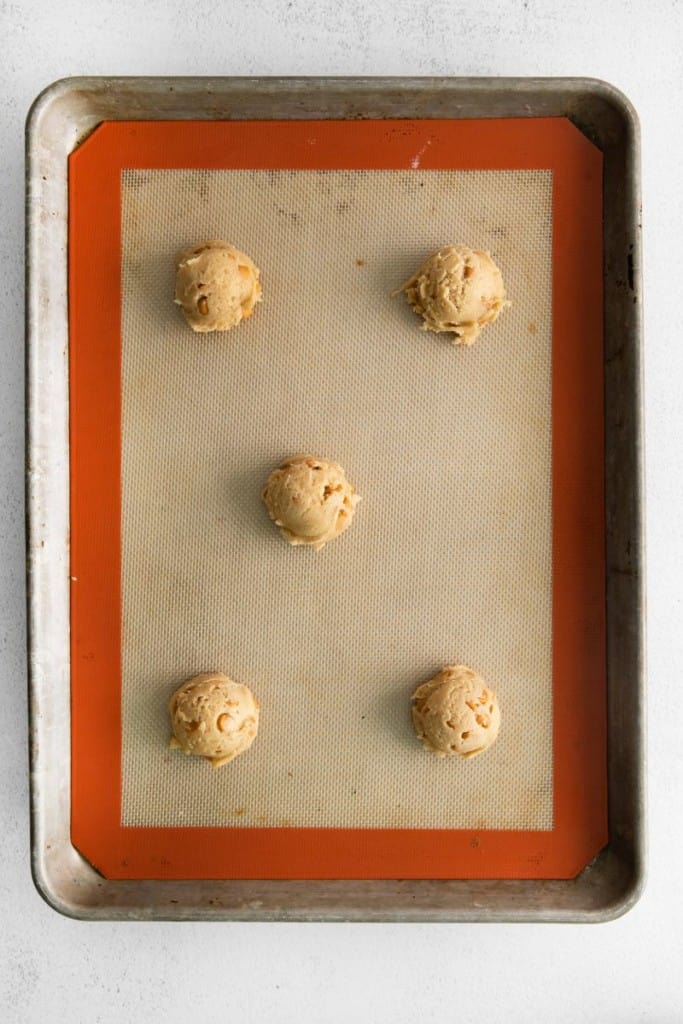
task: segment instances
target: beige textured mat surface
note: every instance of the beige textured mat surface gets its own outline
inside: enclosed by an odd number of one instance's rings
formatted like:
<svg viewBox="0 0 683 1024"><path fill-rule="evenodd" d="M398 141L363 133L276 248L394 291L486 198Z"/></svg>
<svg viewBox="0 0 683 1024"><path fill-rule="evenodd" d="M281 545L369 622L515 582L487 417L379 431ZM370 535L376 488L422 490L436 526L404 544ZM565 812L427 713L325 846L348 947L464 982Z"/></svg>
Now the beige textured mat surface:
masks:
<svg viewBox="0 0 683 1024"><path fill-rule="evenodd" d="M123 174L123 512L123 825L193 825L547 829L552 827L551 558L551 173L542 171L448 172L128 171ZM390 295L433 249L455 241L492 250L513 304L470 350L452 348L446 336L424 333L403 298ZM268 519L259 497L268 472L283 457L302 450L340 461L363 498L350 530L320 553L288 546ZM249 753L218 771L168 748L167 698L186 676L214 668L250 685L262 703L260 735ZM410 721L410 693L442 664L457 661L473 665L498 693L503 717L500 738L490 752L471 761L432 758L416 743ZM173 303L174 256L184 246L221 236L246 251L261 268L264 298L251 320L225 335L194 335Z"/></svg>

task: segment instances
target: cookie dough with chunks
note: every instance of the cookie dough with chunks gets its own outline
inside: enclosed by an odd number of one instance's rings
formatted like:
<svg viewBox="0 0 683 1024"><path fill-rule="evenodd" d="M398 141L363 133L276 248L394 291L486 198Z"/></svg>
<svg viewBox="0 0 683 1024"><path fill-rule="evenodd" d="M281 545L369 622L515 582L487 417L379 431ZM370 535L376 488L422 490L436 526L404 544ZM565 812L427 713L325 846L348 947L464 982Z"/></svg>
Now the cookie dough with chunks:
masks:
<svg viewBox="0 0 683 1024"><path fill-rule="evenodd" d="M422 329L439 333L452 332L454 345L471 346L483 328L496 320L502 309L509 305L500 271L488 252L472 249L463 245L451 245L440 249L426 260L420 268L401 288L414 311L423 317Z"/></svg>
<svg viewBox="0 0 683 1024"><path fill-rule="evenodd" d="M501 717L496 695L476 672L464 665L449 665L441 669L435 676L418 687L412 696L412 715L415 731L426 750L439 756L459 755L465 758L473 757L485 751L495 742L499 732Z"/></svg>
<svg viewBox="0 0 683 1024"><path fill-rule="evenodd" d="M257 735L259 720L259 705L249 688L220 673L209 672L196 675L185 682L173 693L168 705L172 730L171 747L180 748L186 753L203 757L216 769L248 750Z"/></svg>
<svg viewBox="0 0 683 1024"><path fill-rule="evenodd" d="M308 545L318 550L342 533L350 524L359 498L353 486L347 479L343 468L333 461L303 454L290 457L269 475L262 497L270 517L288 542L293 545Z"/></svg>
<svg viewBox="0 0 683 1024"><path fill-rule="evenodd" d="M248 256L225 241L211 240L183 252L178 263L176 276L175 303L179 305L188 324L195 332L227 331L252 315L255 306L261 299L261 286L259 280L259 270Z"/></svg>

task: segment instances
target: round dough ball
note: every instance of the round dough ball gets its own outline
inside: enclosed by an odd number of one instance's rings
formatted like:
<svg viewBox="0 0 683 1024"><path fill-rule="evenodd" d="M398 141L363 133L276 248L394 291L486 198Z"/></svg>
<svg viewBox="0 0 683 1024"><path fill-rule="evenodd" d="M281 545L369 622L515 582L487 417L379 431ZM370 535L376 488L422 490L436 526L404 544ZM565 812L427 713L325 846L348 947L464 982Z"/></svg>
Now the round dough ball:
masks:
<svg viewBox="0 0 683 1024"><path fill-rule="evenodd" d="M177 267L175 297L176 304L180 305L186 320L193 330L198 332L227 331L251 315L255 305L261 298L258 268L248 256L224 241L212 240L183 252Z"/></svg>
<svg viewBox="0 0 683 1024"><path fill-rule="evenodd" d="M427 750L440 756L457 754L467 758L480 754L495 742L500 728L500 711L496 696L477 673L463 665L444 666L432 679L419 686L412 696L412 719L417 736Z"/></svg>
<svg viewBox="0 0 683 1024"><path fill-rule="evenodd" d="M500 271L488 252L473 250L463 245L443 247L429 257L416 273L403 287L407 299L417 313L424 317L423 329L435 332L449 332L454 335L453 344L469 346L474 342L482 328L496 320L501 310L509 304L505 299L505 291Z"/></svg>
<svg viewBox="0 0 683 1024"><path fill-rule="evenodd" d="M356 505L360 499L351 483L347 480L343 468L334 462L309 455L298 455L288 459L270 474L262 496L270 516L290 544L311 546L318 550L345 530L350 524Z"/></svg>
<svg viewBox="0 0 683 1024"><path fill-rule="evenodd" d="M258 730L259 706L249 688L220 673L203 673L186 681L173 694L168 705L173 733L171 747L180 747L185 753L205 757L216 769L248 749L255 739Z"/></svg>

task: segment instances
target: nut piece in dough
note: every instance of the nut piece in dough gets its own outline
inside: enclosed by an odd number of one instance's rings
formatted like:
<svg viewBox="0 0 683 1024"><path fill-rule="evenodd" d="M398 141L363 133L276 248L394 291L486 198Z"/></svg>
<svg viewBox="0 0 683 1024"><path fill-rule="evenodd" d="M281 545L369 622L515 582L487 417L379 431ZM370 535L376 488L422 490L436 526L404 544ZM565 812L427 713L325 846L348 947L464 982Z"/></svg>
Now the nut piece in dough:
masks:
<svg viewBox="0 0 683 1024"><path fill-rule="evenodd" d="M463 665L444 666L432 679L419 686L412 696L412 719L417 736L427 750L439 756L458 754L467 759L484 751L494 743L498 735L500 724L500 711L496 696L477 673Z"/></svg>
<svg viewBox="0 0 683 1024"><path fill-rule="evenodd" d="M318 550L345 530L351 522L356 505L360 499L354 488L346 478L344 471L337 463L309 455L297 455L288 459L270 474L262 496L270 517L291 545L310 545Z"/></svg>
<svg viewBox="0 0 683 1024"><path fill-rule="evenodd" d="M205 757L216 769L248 749L256 738L259 716L259 705L248 687L233 681L223 674L210 672L200 674L186 681L173 693L168 705L173 735L170 742L171 747L180 747L185 753Z"/></svg>
<svg viewBox="0 0 683 1024"><path fill-rule="evenodd" d="M211 240L183 252L178 263L176 276L175 303L180 305L186 320L195 332L227 331L252 314L255 305L261 298L261 286L259 282L259 270L248 256L226 242L219 240Z"/></svg>
<svg viewBox="0 0 683 1024"><path fill-rule="evenodd" d="M452 332L454 344L468 346L473 344L482 328L496 320L501 310L507 305L501 273L488 252L471 249L463 245L443 247L428 258L416 273L402 287L408 302L424 318L423 329L435 332Z"/></svg>

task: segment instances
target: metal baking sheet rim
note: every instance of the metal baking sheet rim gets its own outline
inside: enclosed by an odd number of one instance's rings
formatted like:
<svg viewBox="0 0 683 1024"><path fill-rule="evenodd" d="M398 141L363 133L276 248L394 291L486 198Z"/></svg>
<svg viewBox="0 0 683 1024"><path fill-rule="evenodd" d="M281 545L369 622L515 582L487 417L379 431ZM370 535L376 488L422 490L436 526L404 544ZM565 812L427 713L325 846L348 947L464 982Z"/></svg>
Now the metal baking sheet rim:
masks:
<svg viewBox="0 0 683 1024"><path fill-rule="evenodd" d="M27 120L26 240L27 244L27 551L32 871L38 891L55 910L80 919L384 921L491 921L596 922L614 919L633 907L643 890L645 861L644 562L643 539L642 318L640 214L640 149L638 117L626 97L607 83L591 79L421 78L74 78L55 82L35 100ZM70 843L70 797L67 196L67 157L102 120L455 117L569 117L604 153L605 329L609 844L574 880L162 881L109 881L98 874Z"/></svg>

